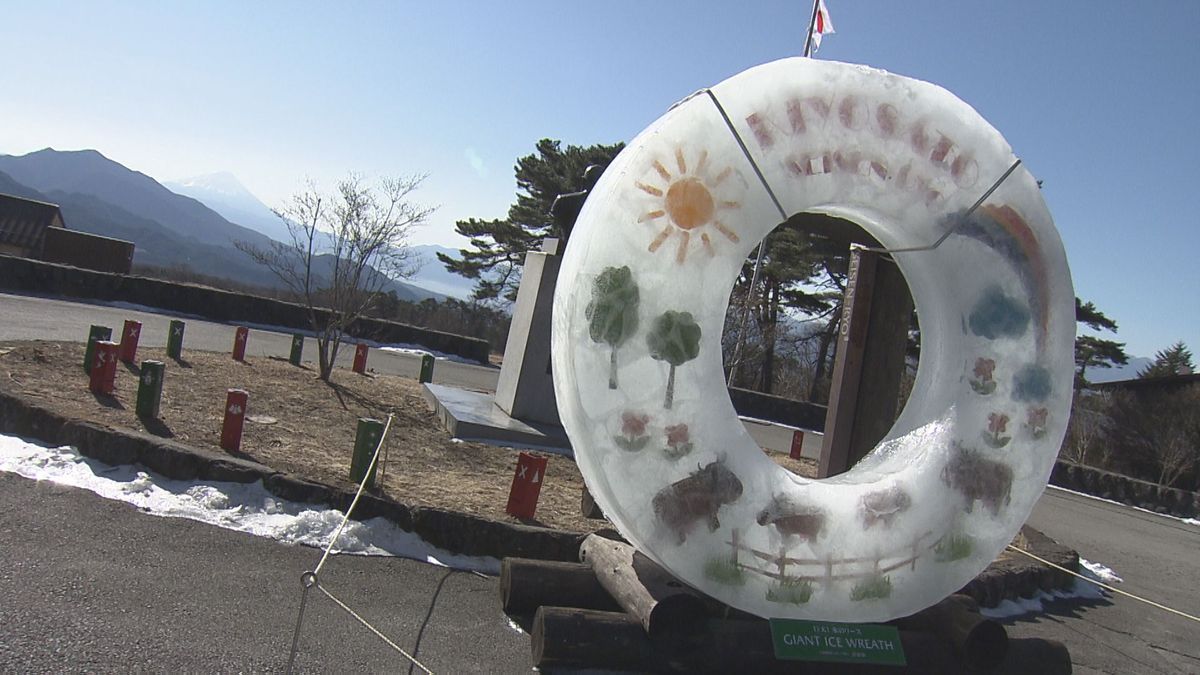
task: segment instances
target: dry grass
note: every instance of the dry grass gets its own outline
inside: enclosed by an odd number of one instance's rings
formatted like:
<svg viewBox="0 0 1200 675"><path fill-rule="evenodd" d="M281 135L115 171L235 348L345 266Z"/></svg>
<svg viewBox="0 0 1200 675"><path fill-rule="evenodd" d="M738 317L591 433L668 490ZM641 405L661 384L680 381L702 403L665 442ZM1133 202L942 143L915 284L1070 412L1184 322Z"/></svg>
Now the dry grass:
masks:
<svg viewBox="0 0 1200 675"><path fill-rule="evenodd" d="M0 343L0 384L60 413L117 428L138 430L217 451L227 389L238 388L249 392L248 414L241 447L243 455L277 470L288 471L319 482L347 486L356 425L359 417L394 418L386 449L387 466L380 482L382 493L401 502L440 507L516 523L504 510L517 456L511 448L452 440L423 400L418 382L394 376L378 375L360 376L344 369L335 370L331 386L321 382L313 369L293 366L281 358L253 358L243 363L233 361L228 354L188 351L182 363L167 359L162 349L139 348L138 358L165 361L167 368L159 421L146 423L135 415L138 368L119 364L114 398L91 395L82 365L84 344L35 341ZM534 453L548 458L547 472L533 524L576 531L592 531L608 523L582 518L579 505L583 481L573 461L560 455ZM773 458L788 469L806 476L815 476L816 462L772 454Z"/></svg>

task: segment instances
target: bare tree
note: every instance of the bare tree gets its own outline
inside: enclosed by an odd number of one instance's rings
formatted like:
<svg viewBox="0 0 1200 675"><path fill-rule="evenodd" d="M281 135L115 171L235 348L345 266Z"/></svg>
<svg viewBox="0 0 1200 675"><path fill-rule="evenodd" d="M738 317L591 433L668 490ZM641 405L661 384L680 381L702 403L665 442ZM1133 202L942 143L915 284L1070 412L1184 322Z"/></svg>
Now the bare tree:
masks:
<svg viewBox="0 0 1200 675"><path fill-rule="evenodd" d="M1060 457L1077 464L1097 466L1107 469L1107 459L1111 452L1111 443L1108 438L1112 430L1112 423L1108 416L1111 405L1111 396L1107 391L1075 391L1067 432L1059 453ZM1101 457L1089 464L1089 458L1098 446L1101 447Z"/></svg>
<svg viewBox="0 0 1200 675"><path fill-rule="evenodd" d="M1113 437L1131 459L1157 474L1157 483L1169 488L1200 465L1200 385L1194 384L1177 390L1138 394L1123 391L1114 396L1111 416L1113 423Z"/></svg>
<svg viewBox="0 0 1200 675"><path fill-rule="evenodd" d="M423 175L382 179L377 188L365 184L363 177L354 174L339 182L333 195L323 194L311 180L276 214L283 219L291 236L291 243L273 242L266 248L239 241L235 246L266 267L303 301L319 346L319 372L322 380L328 381L345 332L355 321L364 316L390 279L409 277L416 272L407 242L414 227L423 224L436 207L419 206L409 200L427 176Z"/></svg>

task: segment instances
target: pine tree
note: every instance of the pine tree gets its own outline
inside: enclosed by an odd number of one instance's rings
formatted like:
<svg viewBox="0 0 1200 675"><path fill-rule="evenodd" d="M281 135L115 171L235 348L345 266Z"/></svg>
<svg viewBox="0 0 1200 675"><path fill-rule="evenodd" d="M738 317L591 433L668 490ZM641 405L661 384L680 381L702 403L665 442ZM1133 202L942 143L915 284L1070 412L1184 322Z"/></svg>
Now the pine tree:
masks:
<svg viewBox="0 0 1200 675"><path fill-rule="evenodd" d="M518 159L515 169L518 192L516 202L509 209L507 218L490 220L472 219L456 222L456 231L468 239L472 248L460 250L459 260L439 253L439 259L449 271L477 280L473 298L486 302L514 301L526 253L539 248L544 238L557 235L550 214L550 207L557 196L587 188L583 172L590 165L606 166L623 147L623 143L583 147L570 145L563 149L558 140L542 139L537 143L536 152Z"/></svg>
<svg viewBox="0 0 1200 675"><path fill-rule="evenodd" d="M1194 372L1195 368L1192 355L1183 341L1179 341L1166 350L1161 350L1156 353L1154 363L1137 374L1139 378L1161 377L1175 375L1190 374Z"/></svg>
<svg viewBox="0 0 1200 675"><path fill-rule="evenodd" d="M1109 368L1115 365L1124 365L1128 363L1128 356L1125 352L1123 343L1088 335L1077 335L1075 342L1074 357L1078 369L1076 373L1076 388L1085 387L1088 382L1085 376L1086 370L1090 367ZM1117 323L1105 315L1090 301L1084 303L1077 296L1075 300L1077 321L1096 331L1104 330L1116 333L1118 329Z"/></svg>

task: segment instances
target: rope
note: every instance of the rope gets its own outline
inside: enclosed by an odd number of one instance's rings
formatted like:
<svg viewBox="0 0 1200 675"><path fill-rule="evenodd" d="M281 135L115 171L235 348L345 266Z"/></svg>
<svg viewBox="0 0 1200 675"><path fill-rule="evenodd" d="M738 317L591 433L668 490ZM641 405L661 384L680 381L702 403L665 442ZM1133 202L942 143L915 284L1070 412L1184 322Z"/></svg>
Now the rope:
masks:
<svg viewBox="0 0 1200 675"><path fill-rule="evenodd" d="M382 434L373 454L372 459L364 473L364 477L355 496L345 514L343 520L335 532L319 562L312 572L314 576L320 573L333 548L350 518L353 511L365 489L367 480L375 466L379 456L379 452L386 439L394 417L394 413L389 415L388 419Z"/></svg>
<svg viewBox="0 0 1200 675"><path fill-rule="evenodd" d="M1025 551L1010 544L1006 548L1027 556L1045 565L1089 582L1110 591L1136 600L1157 608L1180 616L1200 624L1200 617L1189 614L1124 591L1053 563L1027 551Z"/></svg>
<svg viewBox="0 0 1200 675"><path fill-rule="evenodd" d="M387 644L427 674L432 675L432 671L374 627L347 605L333 595L326 589L318 583L314 586L323 593L331 600L350 615Z"/></svg>
<svg viewBox="0 0 1200 675"><path fill-rule="evenodd" d="M390 414L355 496L346 512L342 521L334 533L314 570L305 572L302 576L303 590L286 672L292 673L299 646L299 642L309 590L315 587L366 628L424 672L433 675L431 671L325 588L319 583L318 574L328 559L336 543L340 537L365 489L366 483L379 458L381 449L386 441L394 416Z"/></svg>

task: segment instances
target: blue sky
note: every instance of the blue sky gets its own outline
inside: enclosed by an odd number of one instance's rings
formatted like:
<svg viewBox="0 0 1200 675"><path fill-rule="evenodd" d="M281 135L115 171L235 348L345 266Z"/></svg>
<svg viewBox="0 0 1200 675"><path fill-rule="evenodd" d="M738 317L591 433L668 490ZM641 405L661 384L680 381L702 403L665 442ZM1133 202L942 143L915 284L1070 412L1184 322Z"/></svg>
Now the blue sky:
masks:
<svg viewBox="0 0 1200 675"><path fill-rule="evenodd" d="M464 217L502 217L515 194L512 165L544 136L579 145L630 139L681 97L760 63L800 53L811 4L803 2L613 2L26 2L4 7L0 42L0 153L19 154L42 148L93 149L162 181L226 169L270 205L279 205L307 175L329 184L353 169L370 175L430 172L421 200L443 206L415 241L460 246L452 223ZM838 34L826 38L818 58L864 63L942 85L969 103L1002 132L1037 177L1066 245L1078 296L1091 300L1118 321L1131 353L1149 356L1180 338L1199 351L1200 228L1189 198L1200 175L1200 134L1197 130L1200 2L963 2L827 0Z"/></svg>

